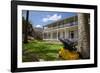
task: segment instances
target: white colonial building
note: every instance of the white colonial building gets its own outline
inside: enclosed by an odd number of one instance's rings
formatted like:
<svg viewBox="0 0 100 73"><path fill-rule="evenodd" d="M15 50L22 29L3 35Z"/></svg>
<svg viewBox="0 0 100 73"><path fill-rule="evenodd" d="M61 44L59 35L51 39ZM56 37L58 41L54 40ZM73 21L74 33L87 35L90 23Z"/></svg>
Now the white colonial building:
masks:
<svg viewBox="0 0 100 73"><path fill-rule="evenodd" d="M59 37L62 38L76 40L78 39L78 21L77 23L78 19L77 21L77 16L73 16L62 20L59 20L50 24L48 24L44 26L43 27L43 40L58 40Z"/></svg>

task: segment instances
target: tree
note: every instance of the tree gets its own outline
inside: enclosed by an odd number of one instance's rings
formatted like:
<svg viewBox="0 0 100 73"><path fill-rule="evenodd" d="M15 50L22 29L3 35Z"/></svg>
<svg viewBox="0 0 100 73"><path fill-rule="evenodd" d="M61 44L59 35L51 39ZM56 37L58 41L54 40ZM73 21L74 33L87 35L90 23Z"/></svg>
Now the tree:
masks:
<svg viewBox="0 0 100 73"><path fill-rule="evenodd" d="M23 37L23 41L24 43L28 43L28 41L30 38L33 39L34 39L34 38L38 40L42 40L43 39L42 34L42 29L40 28L36 28L33 26L32 25L29 21L29 11L26 11L26 21L24 17L22 17L22 23Z"/></svg>
<svg viewBox="0 0 100 73"><path fill-rule="evenodd" d="M24 43L28 43L28 28L27 30L28 25L29 13L29 11L27 9L26 16L26 21L25 30Z"/></svg>
<svg viewBox="0 0 100 73"><path fill-rule="evenodd" d="M83 13L79 13L78 16L78 30L79 34L78 32L79 37L78 42L78 50L81 54L83 59L84 58L85 59L90 58L90 25L88 21L89 19L89 14Z"/></svg>

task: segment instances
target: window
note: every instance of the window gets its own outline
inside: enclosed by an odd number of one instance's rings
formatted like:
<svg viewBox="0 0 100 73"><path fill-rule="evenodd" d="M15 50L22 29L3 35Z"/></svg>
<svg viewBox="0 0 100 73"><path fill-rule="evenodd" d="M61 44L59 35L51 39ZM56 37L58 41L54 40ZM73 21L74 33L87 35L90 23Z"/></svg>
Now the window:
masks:
<svg viewBox="0 0 100 73"><path fill-rule="evenodd" d="M70 31L70 38L73 39L74 37L74 31Z"/></svg>

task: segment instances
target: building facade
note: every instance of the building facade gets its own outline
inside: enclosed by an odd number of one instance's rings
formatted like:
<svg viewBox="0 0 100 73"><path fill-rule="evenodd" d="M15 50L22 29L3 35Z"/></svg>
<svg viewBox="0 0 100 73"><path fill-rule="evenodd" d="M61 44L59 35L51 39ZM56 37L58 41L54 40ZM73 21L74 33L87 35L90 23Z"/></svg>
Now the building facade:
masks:
<svg viewBox="0 0 100 73"><path fill-rule="evenodd" d="M77 40L78 38L78 23L77 16L72 16L74 17L70 17L62 20L57 21L47 25L43 26L43 40L58 40L58 38L62 38L66 39Z"/></svg>

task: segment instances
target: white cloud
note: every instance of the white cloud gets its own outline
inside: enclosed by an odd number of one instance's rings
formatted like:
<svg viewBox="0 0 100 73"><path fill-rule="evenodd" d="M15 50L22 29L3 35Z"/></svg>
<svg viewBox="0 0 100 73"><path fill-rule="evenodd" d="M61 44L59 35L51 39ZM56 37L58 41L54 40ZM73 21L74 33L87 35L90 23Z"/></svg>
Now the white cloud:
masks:
<svg viewBox="0 0 100 73"><path fill-rule="evenodd" d="M43 27L40 25L36 25L37 28Z"/></svg>
<svg viewBox="0 0 100 73"><path fill-rule="evenodd" d="M49 16L51 15L47 15L44 19L43 17L43 22L54 21L61 19L63 17L61 15L53 14L54 15Z"/></svg>

